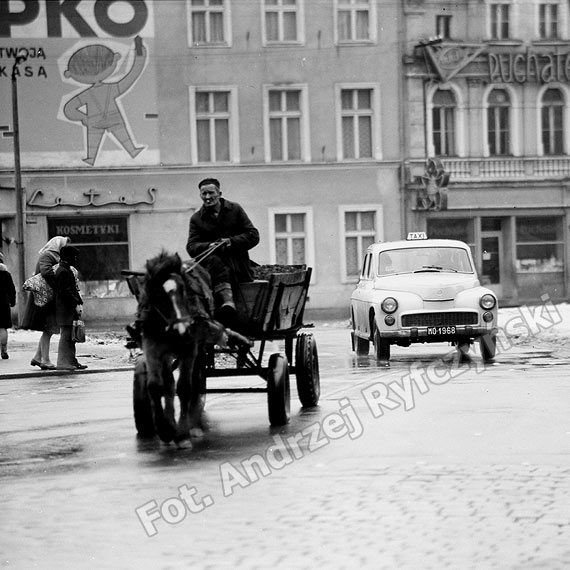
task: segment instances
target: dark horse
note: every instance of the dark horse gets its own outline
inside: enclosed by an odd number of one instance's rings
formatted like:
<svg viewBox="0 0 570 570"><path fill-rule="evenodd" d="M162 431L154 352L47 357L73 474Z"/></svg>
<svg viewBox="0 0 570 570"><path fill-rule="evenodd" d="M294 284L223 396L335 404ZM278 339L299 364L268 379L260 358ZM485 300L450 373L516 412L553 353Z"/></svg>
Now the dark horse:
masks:
<svg viewBox="0 0 570 570"><path fill-rule="evenodd" d="M142 347L146 374L138 376L145 377L144 386L139 386L148 398L150 427L146 430L148 434L157 433L163 442L175 441L181 447L191 447L190 435L199 435L202 430L202 415L204 406L205 380L203 369L207 345L224 344L227 338L224 327L212 319L213 303L208 274L198 265L191 266L182 262L178 254L163 253L147 261L145 275L139 297L138 316L142 326ZM175 394L179 397L180 410L178 423L175 419ZM178 382L174 377L174 368L178 367ZM137 372L135 372L135 393L137 384ZM135 399L135 421L137 412Z"/></svg>

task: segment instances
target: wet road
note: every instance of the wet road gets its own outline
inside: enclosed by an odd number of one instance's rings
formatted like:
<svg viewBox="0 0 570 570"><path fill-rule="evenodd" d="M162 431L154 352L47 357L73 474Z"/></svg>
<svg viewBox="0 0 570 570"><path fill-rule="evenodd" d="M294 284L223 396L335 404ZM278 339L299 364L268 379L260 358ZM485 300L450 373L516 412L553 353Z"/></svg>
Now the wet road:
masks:
<svg viewBox="0 0 570 570"><path fill-rule="evenodd" d="M2 514L0 520L0 568L53 569L282 569L431 569L567 569L570 558L570 418L568 411L570 364L547 349L519 348L501 353L494 365L484 367L477 352L470 365L458 367L444 344L394 350L391 368L380 367L371 356L356 358L350 351L349 330L335 326L315 329L321 368L322 397L318 408L301 411L292 379L292 421L283 428L269 428L265 393L210 393L207 398L209 434L190 451L136 439L131 417L131 372L0 380ZM210 387L262 387L261 379L210 379Z"/></svg>

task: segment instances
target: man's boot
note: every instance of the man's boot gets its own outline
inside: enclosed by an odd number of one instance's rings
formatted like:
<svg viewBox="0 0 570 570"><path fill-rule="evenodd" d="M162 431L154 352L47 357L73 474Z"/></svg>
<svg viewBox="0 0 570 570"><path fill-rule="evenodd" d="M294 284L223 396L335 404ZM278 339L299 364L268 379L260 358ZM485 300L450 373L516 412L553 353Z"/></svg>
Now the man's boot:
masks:
<svg viewBox="0 0 570 570"><path fill-rule="evenodd" d="M234 329L236 325L237 318L237 314L231 286L229 283L220 283L215 288L216 313L219 321L225 326L229 328Z"/></svg>

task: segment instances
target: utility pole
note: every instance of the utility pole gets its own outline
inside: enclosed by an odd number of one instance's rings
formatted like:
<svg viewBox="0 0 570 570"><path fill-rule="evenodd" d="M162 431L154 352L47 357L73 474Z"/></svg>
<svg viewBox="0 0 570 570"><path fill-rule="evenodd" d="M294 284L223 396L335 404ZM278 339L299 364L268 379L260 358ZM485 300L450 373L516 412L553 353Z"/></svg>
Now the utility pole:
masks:
<svg viewBox="0 0 570 570"><path fill-rule="evenodd" d="M14 151L15 189L16 209L16 240L18 251L18 318L20 325L22 320L25 297L21 288L25 278L25 258L24 235L23 202L23 191L21 181L20 148L18 103L17 80L19 73L18 66L27 60L28 55L26 50L19 50L15 58L11 73L12 96L13 127Z"/></svg>

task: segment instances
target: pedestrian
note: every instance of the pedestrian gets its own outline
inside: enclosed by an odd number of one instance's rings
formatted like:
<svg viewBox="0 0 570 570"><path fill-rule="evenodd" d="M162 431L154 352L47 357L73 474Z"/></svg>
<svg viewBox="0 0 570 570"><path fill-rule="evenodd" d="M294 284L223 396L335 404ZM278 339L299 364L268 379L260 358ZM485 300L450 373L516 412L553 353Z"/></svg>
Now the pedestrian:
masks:
<svg viewBox="0 0 570 570"><path fill-rule="evenodd" d="M5 264L3 255L0 251L0 352L2 360L10 358L7 351L8 335L8 329L12 327L11 308L15 306L16 300L16 292L12 277Z"/></svg>
<svg viewBox="0 0 570 570"><path fill-rule="evenodd" d="M44 370L56 369L50 359L50 343L52 335L60 333L56 318L56 304L54 299L41 308L34 304L33 294L29 294L22 321L22 328L42 332L36 352L30 363L33 366L37 366ZM51 287L55 289L55 272L53 268L60 260L60 249L70 242L69 238L61 236L55 236L46 243L39 251L39 257L34 274L40 273Z"/></svg>
<svg viewBox="0 0 570 570"><path fill-rule="evenodd" d="M199 182L198 187L203 206L191 216L186 250L191 257L195 257L207 250L214 242L223 244L200 263L210 274L216 304L221 322L227 326L226 309L230 309L230 320L235 314L235 305L232 292L232 285L253 280L253 270L248 251L259 243L259 233L240 204L222 198L220 182L214 178L206 178Z"/></svg>
<svg viewBox="0 0 570 570"><path fill-rule="evenodd" d="M72 337L73 321L78 319L82 316L83 302L77 284L76 278L72 268L76 266L79 251L75 246L65 245L60 249L60 263L55 275L55 290L56 318L57 324L60 328L60 336L58 348L57 370L65 370L86 369L86 365L80 364L77 360L75 342Z"/></svg>

